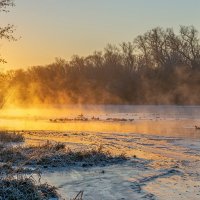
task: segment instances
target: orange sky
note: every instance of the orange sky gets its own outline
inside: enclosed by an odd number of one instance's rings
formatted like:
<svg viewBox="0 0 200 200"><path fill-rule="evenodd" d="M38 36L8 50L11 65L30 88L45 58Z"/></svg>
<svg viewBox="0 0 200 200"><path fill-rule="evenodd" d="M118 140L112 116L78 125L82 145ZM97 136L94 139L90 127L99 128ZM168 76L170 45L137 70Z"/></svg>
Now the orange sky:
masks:
<svg viewBox="0 0 200 200"><path fill-rule="evenodd" d="M132 41L134 37L152 28L157 26L178 28L181 25L194 25L198 30L200 27L200 23L199 19L200 15L199 9L200 5L200 1L190 0L192 1L184 0L156 0L152 1L144 0L83 0L36 0L32 1L22 0L15 0L16 7L12 8L10 13L0 13L0 24L6 24L8 23L15 24L17 30L15 33L16 37L22 37L16 42L11 42L1 41L0 48L1 55L9 62L4 65L0 64L1 69L7 69L19 67L24 67L42 64L40 65L48 64L54 61L55 57L60 57L68 59L74 54L86 55L96 50L102 50L108 42L117 44L123 41Z"/></svg>

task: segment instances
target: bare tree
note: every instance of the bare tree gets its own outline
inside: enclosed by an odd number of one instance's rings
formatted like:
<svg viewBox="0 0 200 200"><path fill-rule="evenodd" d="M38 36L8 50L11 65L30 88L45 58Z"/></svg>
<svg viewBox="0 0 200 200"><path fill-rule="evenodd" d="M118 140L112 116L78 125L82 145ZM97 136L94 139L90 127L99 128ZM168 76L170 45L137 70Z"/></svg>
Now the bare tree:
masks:
<svg viewBox="0 0 200 200"><path fill-rule="evenodd" d="M128 71L131 72L133 71L131 70L136 70L136 56L134 54L134 46L131 42L125 43L127 42L122 42L124 43L120 44L122 51L122 55L123 65L125 65Z"/></svg>
<svg viewBox="0 0 200 200"><path fill-rule="evenodd" d="M14 29L14 25L8 24L8 25L4 27L0 27L0 37L1 41L3 39L5 39L9 41L16 40L14 36L13 35ZM14 6L14 0L0 0L0 12L9 12L8 7ZM2 58L0 56L0 62L6 63L6 61Z"/></svg>
<svg viewBox="0 0 200 200"><path fill-rule="evenodd" d="M199 42L198 31L192 26L181 26L180 29L180 33L179 35L175 35L173 32L169 33L169 44L171 49L178 55L182 57L183 62L188 64L189 65L193 68L195 68L199 66L200 62L200 47Z"/></svg>

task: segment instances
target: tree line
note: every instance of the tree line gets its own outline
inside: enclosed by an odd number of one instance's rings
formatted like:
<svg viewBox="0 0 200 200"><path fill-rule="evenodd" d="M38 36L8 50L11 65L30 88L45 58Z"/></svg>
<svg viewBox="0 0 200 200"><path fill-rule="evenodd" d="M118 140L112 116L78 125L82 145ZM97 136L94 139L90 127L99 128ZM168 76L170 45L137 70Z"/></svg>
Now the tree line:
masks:
<svg viewBox="0 0 200 200"><path fill-rule="evenodd" d="M5 73L1 73L0 80L1 93L0 96L3 106L6 102L22 105L43 104L72 104L76 103L89 104L200 104L200 47L198 31L192 26L181 26L177 34L172 28L165 29L158 27L136 37L133 42L125 42L119 45L114 45L108 44L103 51L96 51L85 57L74 55L71 60L67 61L63 59L57 58L54 63L44 66L35 66L24 69L9 71Z"/></svg>

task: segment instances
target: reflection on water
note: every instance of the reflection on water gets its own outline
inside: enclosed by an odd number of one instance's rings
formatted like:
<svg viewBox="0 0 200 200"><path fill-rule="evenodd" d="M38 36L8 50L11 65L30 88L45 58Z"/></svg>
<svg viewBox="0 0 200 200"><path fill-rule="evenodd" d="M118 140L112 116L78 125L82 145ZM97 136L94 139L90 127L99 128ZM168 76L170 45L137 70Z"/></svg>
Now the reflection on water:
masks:
<svg viewBox="0 0 200 200"><path fill-rule="evenodd" d="M109 105L105 106L91 106L67 106L50 109L49 108L33 109L10 109L2 110L0 116L0 128L8 130L43 130L66 131L84 131L125 133L128 132L151 134L158 134L168 136L182 136L192 138L200 137L200 131L194 129L194 125L200 125L200 106L113 106ZM132 122L105 122L101 121L91 122L93 121L85 122L50 123L48 118L57 117L64 117L75 116L82 113L86 116L98 116L103 120L109 117L125 118L130 119L128 118L136 119Z"/></svg>

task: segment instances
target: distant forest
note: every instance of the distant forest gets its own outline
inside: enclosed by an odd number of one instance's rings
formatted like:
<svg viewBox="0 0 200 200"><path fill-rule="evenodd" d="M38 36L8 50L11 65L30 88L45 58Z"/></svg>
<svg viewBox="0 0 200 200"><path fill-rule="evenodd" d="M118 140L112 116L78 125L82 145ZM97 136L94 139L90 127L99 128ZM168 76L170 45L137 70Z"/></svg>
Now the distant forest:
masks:
<svg viewBox="0 0 200 200"><path fill-rule="evenodd" d="M0 80L0 93L1 105L12 103L18 105L30 106L34 104L136 104L200 104L200 46L198 32L193 26L181 26L177 34L171 29L155 28L143 34L136 37L133 42L125 42L119 45L114 45L108 44L103 51L96 51L92 54L85 57L74 55L70 61L58 58L55 62L46 66L35 66L24 69L14 70L1 73Z"/></svg>

